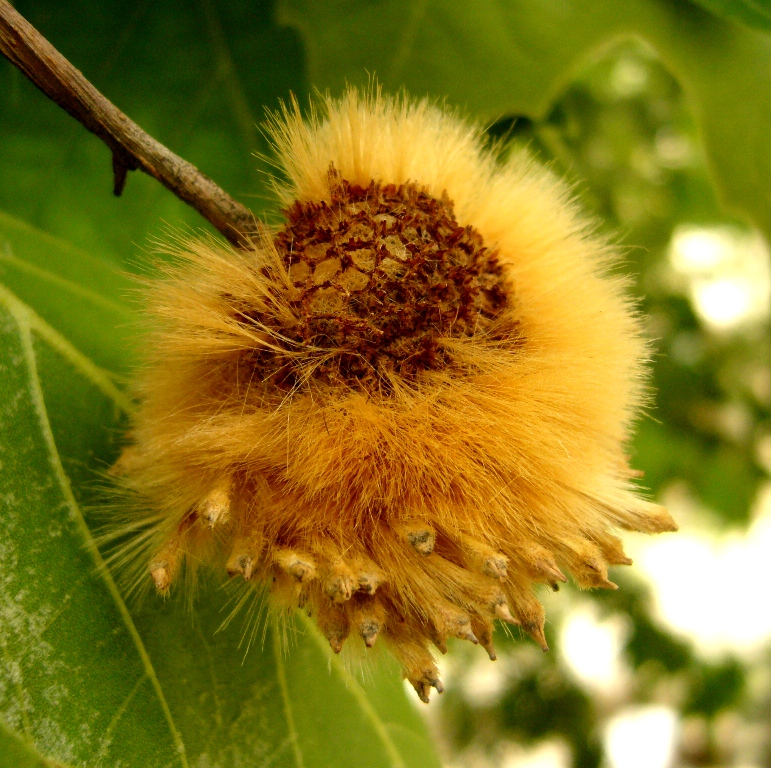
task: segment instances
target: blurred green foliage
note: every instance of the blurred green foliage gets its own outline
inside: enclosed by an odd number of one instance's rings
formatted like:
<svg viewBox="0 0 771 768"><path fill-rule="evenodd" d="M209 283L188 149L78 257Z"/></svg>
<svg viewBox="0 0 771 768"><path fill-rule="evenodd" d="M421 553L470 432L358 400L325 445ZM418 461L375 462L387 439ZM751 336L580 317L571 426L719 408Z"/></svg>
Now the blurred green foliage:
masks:
<svg viewBox="0 0 771 768"><path fill-rule="evenodd" d="M615 236L626 251L625 270L633 280L653 337L653 378L657 404L639 425L632 450L634 465L644 471L644 485L660 496L673 483L686 484L713 526L736 531L748 523L759 483L767 479L769 470L758 458L757 439L765 434L771 413L768 389L751 383L753 371L769 371L771 336L768 320L746 333L715 333L703 323L683 289L672 288L669 260L673 234L680 224L747 227L721 209L713 190L690 105L677 82L649 47L636 43L620 44L587 66L541 121L515 114L495 122L489 130L492 139L513 146L524 146L573 182L587 209L596 213L599 226ZM630 629L624 644L624 659L635 672L626 703L660 701L662 684L677 684L676 705L684 717L709 722L721 714L754 710L746 695L746 679L767 665L735 656L706 660L684 639L672 635L653 615L649 590L637 577L619 577L620 591L592 595L604 615L628 616ZM442 724L457 749L471 759L481 742L490 753L490 765L495 765L496 747L504 737L520 743L558 734L570 744L575 767L593 768L603 762L598 723L609 717L599 715L591 697L559 661L541 661L530 674L514 681L499 698L493 712L454 692ZM682 745L677 764L733 764L713 739L707 739L692 756ZM724 430L719 415L729 404L748 416L739 433ZM678 354L677 343L686 336L697 355ZM549 646L559 653L559 632L549 633ZM496 728L481 725L492 717Z"/></svg>
<svg viewBox="0 0 771 768"><path fill-rule="evenodd" d="M624 269L649 321L655 400L630 449L649 489L660 497L677 490L693 500L702 524L727 532L744 530L759 488L770 472L764 439L771 440L771 340L767 316L747 327L717 331L700 312L689 283L673 269L672 243L681 226L771 230L771 10L767 2L743 0L569 0L485 0L472 4L396 1L274 2L19 0L17 7L112 100L155 137L189 160L260 215L275 215L265 179L267 144L256 125L283 98L365 81L373 70L388 88L441 97L487 123L490 139L506 147L523 145L573 183L585 205L625 249ZM437 763L423 723L409 705L389 664L376 667L362 688L338 663L329 664L311 631L299 624L296 645L283 664L272 631L244 657L237 621L217 635L227 597L215 590L188 615L175 603L125 607L93 544L100 475L116 458L125 424L124 378L141 355L128 273L146 269L146 249L170 227L205 227L195 214L149 178L132 173L122 199L112 198L109 152L5 63L0 61L0 431L0 501L7 538L0 540L0 647L0 765L183 765L428 766ZM574 766L593 768L604 761L603 728L616 712L633 703L665 702L679 711L684 725L677 760L684 765L732 764L742 751L726 743L724 722L768 723L768 655L706 657L660 622L649 586L634 572L619 575L620 591L581 596L570 588L548 599L550 653L544 656L520 637L503 637L500 652L503 684L492 698L468 695L477 649L453 647L448 661L448 690L428 718L448 765L497 765L507 740L522 745L555 738L569 745ZM591 599L600 615L626 621L622 655L631 675L622 695L610 702L579 681L564 660L561 629L569 609ZM755 762L771 766L771 750L760 747Z"/></svg>
<svg viewBox="0 0 771 768"><path fill-rule="evenodd" d="M771 4L764 0L698 0L700 5L717 14L746 25L767 31L771 31Z"/></svg>

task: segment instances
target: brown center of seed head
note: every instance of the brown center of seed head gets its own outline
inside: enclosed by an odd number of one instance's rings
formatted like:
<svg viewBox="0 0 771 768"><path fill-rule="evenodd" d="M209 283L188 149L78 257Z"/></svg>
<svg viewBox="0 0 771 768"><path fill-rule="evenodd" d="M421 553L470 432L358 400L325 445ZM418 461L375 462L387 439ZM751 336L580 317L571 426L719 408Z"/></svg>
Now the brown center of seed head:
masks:
<svg viewBox="0 0 771 768"><path fill-rule="evenodd" d="M442 368L451 362L440 337L464 337L486 329L507 301L506 285L495 253L487 250L481 236L474 228L457 224L449 197L435 198L414 183L398 185L372 182L365 188L351 184L330 167L331 201L296 202L285 212L287 223L274 240L296 290L291 303L300 323L284 334L300 345L339 350L316 369L314 375L331 383L374 383L390 370L410 379L421 370Z"/></svg>

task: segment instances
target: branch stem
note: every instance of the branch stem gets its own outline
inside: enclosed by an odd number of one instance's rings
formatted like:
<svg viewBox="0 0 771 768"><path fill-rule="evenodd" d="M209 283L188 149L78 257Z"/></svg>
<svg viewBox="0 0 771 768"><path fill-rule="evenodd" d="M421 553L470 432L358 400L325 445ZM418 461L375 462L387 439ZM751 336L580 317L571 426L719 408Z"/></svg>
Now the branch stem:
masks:
<svg viewBox="0 0 771 768"><path fill-rule="evenodd" d="M44 93L108 146L113 156L114 193L119 196L123 190L128 172L139 169L156 179L180 199L195 209L235 246L245 246L259 226L252 212L234 199L194 166L172 152L145 132L98 91L87 79L5 0L0 0L0 52Z"/></svg>

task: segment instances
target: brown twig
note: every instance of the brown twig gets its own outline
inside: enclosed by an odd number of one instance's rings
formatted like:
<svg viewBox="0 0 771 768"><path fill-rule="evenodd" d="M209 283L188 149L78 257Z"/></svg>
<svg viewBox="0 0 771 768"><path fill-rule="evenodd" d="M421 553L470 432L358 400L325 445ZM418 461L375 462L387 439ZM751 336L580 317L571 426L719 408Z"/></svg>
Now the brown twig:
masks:
<svg viewBox="0 0 771 768"><path fill-rule="evenodd" d="M128 172L139 169L156 179L179 198L194 208L234 245L241 246L249 242L249 236L260 228L252 212L232 198L194 166L173 153L146 133L108 100L28 22L5 0L0 0L0 52L25 74L36 86L106 144L113 154L114 195L119 196L123 190Z"/></svg>

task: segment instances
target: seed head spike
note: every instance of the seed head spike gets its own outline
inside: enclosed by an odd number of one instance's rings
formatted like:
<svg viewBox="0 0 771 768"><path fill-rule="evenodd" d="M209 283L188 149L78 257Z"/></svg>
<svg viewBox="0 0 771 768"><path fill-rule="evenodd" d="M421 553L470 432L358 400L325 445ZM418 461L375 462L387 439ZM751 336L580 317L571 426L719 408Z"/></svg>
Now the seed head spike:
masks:
<svg viewBox="0 0 771 768"><path fill-rule="evenodd" d="M152 560L149 566L150 572L156 589L158 593L164 596L168 594L170 586L173 580L173 567L171 562L166 558Z"/></svg>
<svg viewBox="0 0 771 768"><path fill-rule="evenodd" d="M401 530L403 536L416 553L425 557L432 553L435 545L436 537L434 530L431 527L423 525L412 525L408 526L404 526Z"/></svg>
<svg viewBox="0 0 771 768"><path fill-rule="evenodd" d="M377 598L369 597L357 598L357 603L354 609L353 621L356 625L359 633L363 640L367 648L371 648L375 643L379 635L384 630L386 619L386 613L382 605Z"/></svg>
<svg viewBox="0 0 771 768"><path fill-rule="evenodd" d="M493 643L492 637L493 633L493 628L492 623L479 616L472 617L472 627L475 634L478 638L480 645L485 648L491 661L497 660L497 655Z"/></svg>
<svg viewBox="0 0 771 768"><path fill-rule="evenodd" d="M378 588L387 580L384 571L367 558L359 557L352 564L352 568L356 574L356 578L358 583L358 591L368 595L374 595Z"/></svg>
<svg viewBox="0 0 771 768"><path fill-rule="evenodd" d="M662 506L642 501L638 501L634 509L628 510L620 516L620 524L627 529L650 534L655 534L665 532L676 532L679 528L668 511Z"/></svg>
<svg viewBox="0 0 771 768"><path fill-rule="evenodd" d="M531 636L544 651L548 650L543 629L545 622L545 613L543 607L529 589L516 589L512 587L507 592L508 603L514 611L518 622L526 633Z"/></svg>
<svg viewBox="0 0 771 768"><path fill-rule="evenodd" d="M433 632L431 636L432 642L439 651L444 655L448 653L448 648L446 642L446 638L441 636L437 633Z"/></svg>
<svg viewBox="0 0 771 768"><path fill-rule="evenodd" d="M522 627L525 632L537 643L543 652L547 652L549 649L545 636L543 626L535 624L523 624Z"/></svg>
<svg viewBox="0 0 771 768"><path fill-rule="evenodd" d="M431 616L436 635L443 646L445 637L452 636L478 644L478 640L471 628L471 617L461 609L444 600L431 607Z"/></svg>
<svg viewBox="0 0 771 768"><path fill-rule="evenodd" d="M171 534L167 535L165 542L150 559L148 566L156 591L163 596L167 596L171 585L176 577L180 567L182 559L181 545L184 537L195 521L196 517L195 513L191 513L182 520Z"/></svg>
<svg viewBox="0 0 771 768"><path fill-rule="evenodd" d="M231 551L226 563L227 574L232 577L240 573L247 582L251 579L264 545L264 539L255 531L248 535L240 536L233 541Z"/></svg>
<svg viewBox="0 0 771 768"><path fill-rule="evenodd" d="M202 518L207 521L210 528L226 523L230 516L230 500L229 485L219 487L214 490L205 498L200 507L199 513Z"/></svg>
<svg viewBox="0 0 771 768"><path fill-rule="evenodd" d="M510 624L519 624L519 622L511 613L509 609L508 604L504 602L505 603L499 603L495 605L494 610L496 617Z"/></svg>
<svg viewBox="0 0 771 768"><path fill-rule="evenodd" d="M528 574L536 581L552 584L559 582L566 583L567 579L557 565L553 553L544 547L536 544L533 544L523 550L523 557Z"/></svg>
<svg viewBox="0 0 771 768"><path fill-rule="evenodd" d="M468 566L491 578L501 581L506 580L508 569L508 559L505 555L479 540L467 534L457 536L457 540L463 554L463 558Z"/></svg>
<svg viewBox="0 0 771 768"><path fill-rule="evenodd" d="M337 654L341 652L344 643L350 632L350 621L347 612L344 607L328 601L322 601L317 618L320 629L329 642L333 652Z"/></svg>
<svg viewBox="0 0 771 768"><path fill-rule="evenodd" d="M501 581L503 581L507 578L508 566L507 559L499 553L495 553L484 560L481 571L486 575Z"/></svg>
<svg viewBox="0 0 771 768"><path fill-rule="evenodd" d="M249 554L240 552L231 556L228 561L226 567L228 574L232 577L237 574L241 574L246 582L251 579L254 567L254 558Z"/></svg>
<svg viewBox="0 0 771 768"><path fill-rule="evenodd" d="M348 601L356 590L358 586L358 580L356 576L349 566L341 560L339 560L329 567L323 581L323 588L325 593L329 599L336 603L344 603Z"/></svg>
<svg viewBox="0 0 771 768"><path fill-rule="evenodd" d="M632 559L628 557L624 551L621 539L615 536L609 534L598 542L603 555L609 565L633 565Z"/></svg>
<svg viewBox="0 0 771 768"><path fill-rule="evenodd" d="M278 549L274 556L274 560L279 567L287 573L294 577L298 582L303 583L315 579L317 575L316 563L314 559L305 553L301 553L291 549Z"/></svg>

